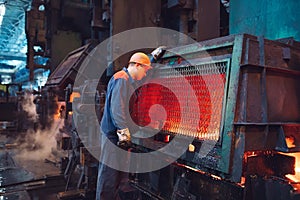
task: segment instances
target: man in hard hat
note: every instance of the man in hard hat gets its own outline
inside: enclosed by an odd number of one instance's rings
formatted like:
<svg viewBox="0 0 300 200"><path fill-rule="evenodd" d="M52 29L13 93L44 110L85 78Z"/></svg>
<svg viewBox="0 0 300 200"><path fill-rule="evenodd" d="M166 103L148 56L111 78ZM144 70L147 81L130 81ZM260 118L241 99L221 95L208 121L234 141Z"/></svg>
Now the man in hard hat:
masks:
<svg viewBox="0 0 300 200"><path fill-rule="evenodd" d="M118 72L113 75L108 84L104 111L100 126L102 136L102 144L101 157L99 167L97 184L96 199L99 200L113 200L118 199L118 189L123 173L102 163L103 159L108 160L111 162L118 162L122 164L126 164L118 159L116 147L111 145L107 145L107 139L116 145L122 146L130 143L131 137L130 132L134 132L133 127L136 127L130 125L129 101L135 96L135 81L139 81L145 77L148 71L152 68L150 58L145 53L137 52L132 55L128 63L127 67ZM152 58L156 60L161 57L164 52L161 48L153 51Z"/></svg>

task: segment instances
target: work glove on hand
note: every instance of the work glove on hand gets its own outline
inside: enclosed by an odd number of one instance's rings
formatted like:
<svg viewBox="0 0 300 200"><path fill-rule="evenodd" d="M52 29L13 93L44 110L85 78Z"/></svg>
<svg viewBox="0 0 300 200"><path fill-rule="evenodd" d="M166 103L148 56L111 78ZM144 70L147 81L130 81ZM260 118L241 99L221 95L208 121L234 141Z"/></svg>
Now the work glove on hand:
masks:
<svg viewBox="0 0 300 200"><path fill-rule="evenodd" d="M127 150L131 147L131 138L130 133L128 128L124 128L126 129L117 130L117 134L119 139L118 143L117 143L120 148Z"/></svg>
<svg viewBox="0 0 300 200"><path fill-rule="evenodd" d="M152 58L151 62L157 62L164 54L166 50L166 47L165 46L161 46L157 48L153 51L151 53L153 60Z"/></svg>

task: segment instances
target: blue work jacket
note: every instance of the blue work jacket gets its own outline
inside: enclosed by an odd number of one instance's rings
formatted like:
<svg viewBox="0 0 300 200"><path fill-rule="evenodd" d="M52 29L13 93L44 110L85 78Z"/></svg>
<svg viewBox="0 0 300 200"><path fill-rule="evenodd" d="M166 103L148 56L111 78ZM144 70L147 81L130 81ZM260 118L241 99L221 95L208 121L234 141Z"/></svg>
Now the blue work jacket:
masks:
<svg viewBox="0 0 300 200"><path fill-rule="evenodd" d="M114 76L110 80L108 84L105 104L104 111L100 126L100 130L102 134L104 134L111 140L115 143L118 141L118 137L116 131L121 129L128 128L131 133L134 125L132 122L130 114L131 110L130 107L132 106L130 102L135 101L138 95L135 92L135 82L128 72L127 68L123 68L122 70L114 74Z"/></svg>

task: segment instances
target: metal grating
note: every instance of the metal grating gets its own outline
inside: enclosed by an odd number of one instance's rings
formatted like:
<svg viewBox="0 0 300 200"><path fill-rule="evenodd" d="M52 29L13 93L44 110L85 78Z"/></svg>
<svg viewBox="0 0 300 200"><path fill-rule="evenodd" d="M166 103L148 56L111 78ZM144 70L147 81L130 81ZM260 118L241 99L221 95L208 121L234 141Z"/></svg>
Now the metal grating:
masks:
<svg viewBox="0 0 300 200"><path fill-rule="evenodd" d="M138 89L139 97L132 116L137 125L150 127L174 134L180 134L193 137L200 140L218 140L220 135L220 131L222 116L223 101L225 88L226 73L228 61L219 62L174 68L170 69L160 69L156 79ZM194 113L198 110L201 113ZM165 111L161 112L163 108Z"/></svg>

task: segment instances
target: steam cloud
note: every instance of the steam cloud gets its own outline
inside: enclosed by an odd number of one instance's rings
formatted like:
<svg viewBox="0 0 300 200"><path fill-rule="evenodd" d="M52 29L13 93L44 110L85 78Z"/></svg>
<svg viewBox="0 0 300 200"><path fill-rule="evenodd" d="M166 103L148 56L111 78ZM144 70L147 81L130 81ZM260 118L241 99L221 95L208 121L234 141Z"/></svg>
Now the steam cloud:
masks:
<svg viewBox="0 0 300 200"><path fill-rule="evenodd" d="M36 112L36 107L34 103L33 104L34 96L34 95L29 92L25 92L24 97L24 98L21 105L24 111L27 113L29 120L31 120L35 122L38 120L38 116Z"/></svg>
<svg viewBox="0 0 300 200"><path fill-rule="evenodd" d="M36 130L31 129L27 131L24 138L20 139L19 140L20 145L19 147L20 151L16 157L18 159L35 160L54 159L53 150L56 149L56 134L58 133L59 129L63 124L60 120L56 120L52 125L50 129L46 130Z"/></svg>
<svg viewBox="0 0 300 200"><path fill-rule="evenodd" d="M48 159L51 160L56 158L53 153L57 146L56 139L57 134L59 133L59 129L63 127L63 119L54 119L50 127L45 129L33 129L34 127L27 130L26 133L22 133L20 138L18 138L16 142L18 145L18 149L19 151L16 156L16 159L25 160L33 160L35 161ZM36 106L33 101L34 101L34 95L29 92L26 92L21 105L23 110L26 114L28 116L27 120L29 121L38 122L38 115L36 111Z"/></svg>

